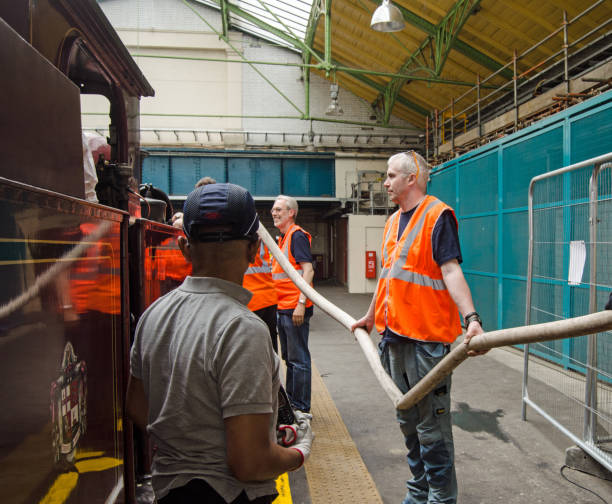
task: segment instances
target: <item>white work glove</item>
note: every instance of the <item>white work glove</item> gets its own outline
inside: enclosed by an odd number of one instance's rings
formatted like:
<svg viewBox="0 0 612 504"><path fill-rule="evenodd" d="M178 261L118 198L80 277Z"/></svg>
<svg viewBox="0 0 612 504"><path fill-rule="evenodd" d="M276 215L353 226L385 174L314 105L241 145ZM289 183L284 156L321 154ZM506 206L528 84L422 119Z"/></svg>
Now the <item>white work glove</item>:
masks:
<svg viewBox="0 0 612 504"><path fill-rule="evenodd" d="M295 412L297 424L297 435L295 443L290 448L299 452L302 456L301 464L296 469L297 471L308 459L310 455L312 443L314 439L314 434L311 429L310 422L312 415L298 411Z"/></svg>
<svg viewBox="0 0 612 504"><path fill-rule="evenodd" d="M277 443L283 446L288 447L292 445L297 441L297 437L300 420L310 422L312 415L298 410L292 410L295 421L293 424L279 424L277 428Z"/></svg>

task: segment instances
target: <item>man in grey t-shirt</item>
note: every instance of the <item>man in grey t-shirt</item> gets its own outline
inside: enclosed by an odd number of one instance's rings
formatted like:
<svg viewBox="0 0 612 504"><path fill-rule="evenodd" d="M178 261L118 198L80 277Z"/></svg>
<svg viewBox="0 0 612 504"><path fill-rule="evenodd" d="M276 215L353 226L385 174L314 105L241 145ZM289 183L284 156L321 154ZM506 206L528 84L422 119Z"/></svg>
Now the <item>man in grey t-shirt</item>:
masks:
<svg viewBox="0 0 612 504"><path fill-rule="evenodd" d="M139 321L131 354L131 373L128 385L127 412L134 422L149 433L156 447L152 468L152 482L159 504L200 502L244 504L272 502L276 494L274 479L282 473L301 467L310 452L312 434L308 421L301 418L296 444L288 448L275 444L279 383L279 361L272 347L266 325L245 307L252 295L241 287L244 272L260 246L256 231L259 224L252 197L244 188L231 184L213 184L197 188L187 198L184 208L183 224L186 237L179 238L179 245L186 259L192 263L193 271L180 287L160 298L147 309Z"/></svg>

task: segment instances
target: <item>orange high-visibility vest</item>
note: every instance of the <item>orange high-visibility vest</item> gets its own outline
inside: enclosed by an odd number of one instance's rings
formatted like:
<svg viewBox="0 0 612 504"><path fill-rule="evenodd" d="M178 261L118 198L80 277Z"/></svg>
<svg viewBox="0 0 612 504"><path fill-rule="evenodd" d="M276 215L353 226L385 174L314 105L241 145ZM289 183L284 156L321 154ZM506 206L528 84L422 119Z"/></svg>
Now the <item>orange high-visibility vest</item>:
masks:
<svg viewBox="0 0 612 504"><path fill-rule="evenodd" d="M178 246L177 237L173 236L165 239L161 243L156 249L156 256L158 263L158 272L163 273L164 277L168 277L178 284L182 283L187 276L191 275L192 271L192 264L186 260ZM158 278L163 281L166 278Z"/></svg>
<svg viewBox="0 0 612 504"><path fill-rule="evenodd" d="M400 238L397 237L400 214L399 210L390 217L385 226L381 258L382 268L376 291L375 324L378 332L383 333L386 327L395 333L413 339L431 342L452 343L461 332L460 320L458 310L445 285L440 266L435 262L432 245L432 235L435 224L444 210L451 210L456 224L456 218L451 208L439 200L431 196L426 196L416 209Z"/></svg>
<svg viewBox="0 0 612 504"><path fill-rule="evenodd" d="M284 271L276 259L273 260L272 274L275 284L278 297L278 309L294 309L297 305L300 294L300 290L295 285ZM300 275L303 276L303 270L300 264L297 263L291 251L292 236L296 231L300 230L305 233L311 244L311 235L303 229L295 224L293 224L284 236L279 239L279 245L280 249ZM306 307L312 306L312 302L307 298Z"/></svg>
<svg viewBox="0 0 612 504"><path fill-rule="evenodd" d="M254 261L250 263L245 273L243 280L243 287L251 292L253 296L247 307L252 311L254 311L277 304L278 300L274 281L272 277L272 263L270 253L261 241L259 252L255 257Z"/></svg>
<svg viewBox="0 0 612 504"><path fill-rule="evenodd" d="M70 272L70 295L76 313L84 313L92 310L112 314L121 314L121 262L119 242L120 228L120 223L113 223L109 233L87 247L82 256L75 261ZM87 236L95 231L101 224L100 222L84 222L79 225L83 237L82 242L89 243Z"/></svg>

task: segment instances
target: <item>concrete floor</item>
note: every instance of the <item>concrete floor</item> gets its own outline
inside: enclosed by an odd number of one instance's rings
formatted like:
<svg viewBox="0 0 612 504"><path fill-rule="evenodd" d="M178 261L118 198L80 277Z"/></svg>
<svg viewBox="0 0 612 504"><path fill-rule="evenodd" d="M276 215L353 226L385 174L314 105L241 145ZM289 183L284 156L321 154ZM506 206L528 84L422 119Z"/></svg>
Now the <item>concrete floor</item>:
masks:
<svg viewBox="0 0 612 504"><path fill-rule="evenodd" d="M570 469L563 471L568 478L597 493L601 498L566 481L559 473L565 461L565 450L572 442L535 412L528 412L528 422L521 421L522 354L512 349L494 349L485 356L467 359L453 374L452 409L460 503L475 504L496 502L557 504L570 503L591 504L612 503L612 482ZM405 495L405 481L409 476L402 436L395 421L395 411L390 401L379 386L364 357L359 345L351 334L327 315L315 308L315 314L311 320L310 345L312 357L385 503L400 503ZM349 295L344 288L331 285L316 285L317 291L356 319L364 314L371 300L371 295Z"/></svg>

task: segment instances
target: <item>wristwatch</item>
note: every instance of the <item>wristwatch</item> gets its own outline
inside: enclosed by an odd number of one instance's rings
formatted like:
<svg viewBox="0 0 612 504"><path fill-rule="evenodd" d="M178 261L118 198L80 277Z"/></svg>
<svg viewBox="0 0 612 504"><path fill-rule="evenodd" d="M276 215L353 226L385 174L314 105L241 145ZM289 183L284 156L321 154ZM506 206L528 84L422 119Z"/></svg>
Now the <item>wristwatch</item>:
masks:
<svg viewBox="0 0 612 504"><path fill-rule="evenodd" d="M298 299L298 303L300 304L304 304L306 303L306 299L302 300L303 299Z"/></svg>
<svg viewBox="0 0 612 504"><path fill-rule="evenodd" d="M478 313L474 311L474 312L469 313L464 316L464 327L467 331L467 329L469 325L472 321L477 321L481 326L482 328L482 321Z"/></svg>

